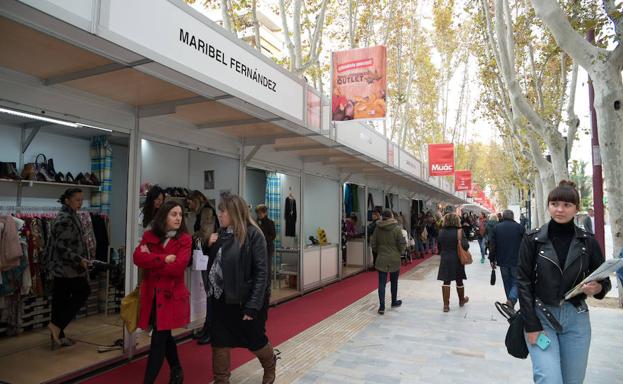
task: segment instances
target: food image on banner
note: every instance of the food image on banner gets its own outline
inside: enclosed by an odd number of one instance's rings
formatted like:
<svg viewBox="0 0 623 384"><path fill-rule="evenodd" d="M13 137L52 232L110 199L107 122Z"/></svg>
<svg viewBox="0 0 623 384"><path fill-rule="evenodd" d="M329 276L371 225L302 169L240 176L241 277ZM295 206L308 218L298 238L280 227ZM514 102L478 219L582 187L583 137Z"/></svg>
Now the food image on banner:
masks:
<svg viewBox="0 0 623 384"><path fill-rule="evenodd" d="M386 114L386 48L382 46L378 46L332 53L332 121L343 121L357 119L371 119L384 118Z"/></svg>
<svg viewBox="0 0 623 384"><path fill-rule="evenodd" d="M454 144L428 144L429 166L429 176L448 176L454 174Z"/></svg>
<svg viewBox="0 0 623 384"><path fill-rule="evenodd" d="M472 187L471 182L472 174L471 176L471 171L465 170L456 170L455 173L455 191L470 191Z"/></svg>

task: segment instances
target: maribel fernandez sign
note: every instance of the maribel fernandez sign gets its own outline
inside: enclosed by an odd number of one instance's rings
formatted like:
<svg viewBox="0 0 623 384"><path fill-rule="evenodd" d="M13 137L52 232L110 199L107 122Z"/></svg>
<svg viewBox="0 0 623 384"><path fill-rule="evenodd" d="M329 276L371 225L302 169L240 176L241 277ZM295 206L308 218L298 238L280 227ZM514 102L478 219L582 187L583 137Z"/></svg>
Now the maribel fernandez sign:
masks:
<svg viewBox="0 0 623 384"><path fill-rule="evenodd" d="M254 81L268 89L276 93L277 91L277 83L261 73L255 68L250 67L233 57L227 57L225 53L211 44L180 28L179 31L179 38L180 42L189 46L202 53L212 59L223 64L223 65L249 79Z"/></svg>

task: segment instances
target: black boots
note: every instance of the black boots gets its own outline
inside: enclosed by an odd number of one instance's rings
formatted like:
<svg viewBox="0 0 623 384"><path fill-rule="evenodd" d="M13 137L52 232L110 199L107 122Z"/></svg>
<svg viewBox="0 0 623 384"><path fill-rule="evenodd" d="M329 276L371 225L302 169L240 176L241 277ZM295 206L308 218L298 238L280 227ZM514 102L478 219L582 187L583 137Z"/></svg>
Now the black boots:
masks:
<svg viewBox="0 0 623 384"><path fill-rule="evenodd" d="M202 328L197 334L193 335L193 338L197 340L197 344L199 345L203 345L210 344L211 340L210 329L208 321L206 321L203 326Z"/></svg>
<svg viewBox="0 0 623 384"><path fill-rule="evenodd" d="M184 375L181 366L177 366L179 367L172 367L171 370L170 375L169 384L183 384Z"/></svg>

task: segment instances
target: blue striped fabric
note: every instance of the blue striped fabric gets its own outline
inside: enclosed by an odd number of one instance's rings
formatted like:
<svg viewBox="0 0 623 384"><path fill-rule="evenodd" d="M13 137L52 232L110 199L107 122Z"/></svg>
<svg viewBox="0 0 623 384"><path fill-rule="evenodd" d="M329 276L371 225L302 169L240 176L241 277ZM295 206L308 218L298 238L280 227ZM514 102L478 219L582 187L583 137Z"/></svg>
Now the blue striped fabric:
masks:
<svg viewBox="0 0 623 384"><path fill-rule="evenodd" d="M266 201L265 203L268 209L268 217L274 221L275 225L276 234L275 247L280 249L281 245L281 179L277 173L273 172L267 172L266 192L265 195Z"/></svg>
<svg viewBox="0 0 623 384"><path fill-rule="evenodd" d="M90 150L91 158L91 172L97 176L101 183L100 192L93 192L91 195L91 207L98 209L103 213L110 214L111 206L111 201L112 181L111 177L112 165L112 148L108 141L107 136L92 137Z"/></svg>

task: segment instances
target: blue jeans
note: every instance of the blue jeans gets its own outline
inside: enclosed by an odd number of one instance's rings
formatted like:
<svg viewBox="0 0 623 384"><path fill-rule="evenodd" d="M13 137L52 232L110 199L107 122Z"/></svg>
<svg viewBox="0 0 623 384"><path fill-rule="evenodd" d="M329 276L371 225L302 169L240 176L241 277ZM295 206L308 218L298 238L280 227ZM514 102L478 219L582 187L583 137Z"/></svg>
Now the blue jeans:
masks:
<svg viewBox="0 0 623 384"><path fill-rule="evenodd" d="M511 301L513 305L517 302L518 298L517 281L517 267L506 267L500 266L500 271L507 299Z"/></svg>
<svg viewBox="0 0 623 384"><path fill-rule="evenodd" d="M378 289L379 300L380 308L385 309L385 295L387 280L387 272L378 271L379 282ZM391 291L391 295L392 303L396 302L397 297L399 270L394 272L389 272L390 278Z"/></svg>
<svg viewBox="0 0 623 384"><path fill-rule="evenodd" d="M481 257L484 259L487 253L486 244L486 239L484 236L478 240L479 245L480 247Z"/></svg>
<svg viewBox="0 0 623 384"><path fill-rule="evenodd" d="M545 334L551 341L550 347L543 351L536 345L527 344L532 362L534 384L579 384L583 383L587 367L591 337L591 325L588 311L581 312L572 304L566 302L560 307L546 306L563 326L563 332L559 334L552 328L542 312L537 310L537 314L544 329Z"/></svg>
<svg viewBox="0 0 623 384"><path fill-rule="evenodd" d="M416 248L417 252L424 253L426 250L425 246L423 241L418 237L416 240Z"/></svg>

